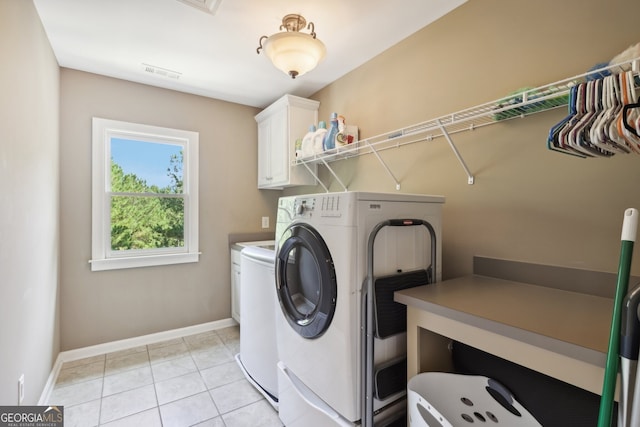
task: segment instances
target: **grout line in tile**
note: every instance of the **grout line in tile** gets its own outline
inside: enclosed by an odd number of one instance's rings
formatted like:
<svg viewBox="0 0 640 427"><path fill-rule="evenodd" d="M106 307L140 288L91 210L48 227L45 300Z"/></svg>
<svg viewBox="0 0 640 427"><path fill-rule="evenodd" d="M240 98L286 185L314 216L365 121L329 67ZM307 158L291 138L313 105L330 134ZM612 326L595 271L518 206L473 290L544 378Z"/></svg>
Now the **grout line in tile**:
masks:
<svg viewBox="0 0 640 427"><path fill-rule="evenodd" d="M154 349L182 343L186 346L189 355L195 366L201 381L205 384L206 392L211 400L219 415L211 419L219 418L223 426L227 426L222 416L260 401L251 402L229 411L222 413L212 396L211 391L206 384L202 371L211 367L202 368L195 362L194 353L209 350L201 348L191 349L184 336L152 345L146 345L143 350L126 353L115 355L112 353L107 353L100 355L87 358L85 362L78 361L76 365L72 365L71 368L91 363L101 359L103 363L102 376L100 377L102 380L100 398L95 400L100 400L100 405L98 405L98 422L100 423L102 412L102 402L105 396L104 395L105 384L104 380L107 376L128 371L128 368L123 371L107 373L107 360L122 357L136 353L146 352L147 362L151 370L151 375L152 383L144 386L153 385L156 406L155 406L162 424L162 415L160 408L156 386L158 382L153 372L151 360L150 349ZM234 353L233 348L237 347L237 343L229 344L237 340L233 331L228 333L222 334L217 331L211 331L219 338L222 343L224 348L230 353ZM139 414L142 410L136 413L128 415L127 417ZM194 373L193 372L180 375L182 376ZM141 387L137 387L131 390L133 390ZM174 359L166 359L169 361ZM229 328L225 328L227 331ZM67 386L72 384L62 386Z"/></svg>

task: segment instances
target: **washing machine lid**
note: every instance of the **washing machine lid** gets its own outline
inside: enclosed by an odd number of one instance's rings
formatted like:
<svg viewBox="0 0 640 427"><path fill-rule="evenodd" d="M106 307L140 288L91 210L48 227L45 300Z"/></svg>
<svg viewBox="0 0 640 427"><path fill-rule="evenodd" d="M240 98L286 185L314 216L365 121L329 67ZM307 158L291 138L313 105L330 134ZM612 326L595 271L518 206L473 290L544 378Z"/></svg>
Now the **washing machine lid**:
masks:
<svg viewBox="0 0 640 427"><path fill-rule="evenodd" d="M304 223L295 223L288 226L283 234L276 257L276 290L282 312L291 327L300 335L305 338L312 339L320 337L328 328L333 318L337 299L337 290L336 275L333 260L326 244L318 231L308 224Z"/></svg>
<svg viewBox="0 0 640 427"><path fill-rule="evenodd" d="M259 246L246 246L241 252L241 256L252 259L262 261L262 262L274 264L275 262L275 250L271 249L267 247Z"/></svg>

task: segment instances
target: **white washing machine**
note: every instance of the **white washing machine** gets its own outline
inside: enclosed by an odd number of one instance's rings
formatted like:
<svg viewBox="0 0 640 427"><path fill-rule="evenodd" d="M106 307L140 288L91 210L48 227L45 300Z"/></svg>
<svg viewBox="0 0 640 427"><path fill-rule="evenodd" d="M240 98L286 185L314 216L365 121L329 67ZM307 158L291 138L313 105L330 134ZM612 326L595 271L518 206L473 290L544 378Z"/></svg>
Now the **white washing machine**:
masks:
<svg viewBox="0 0 640 427"><path fill-rule="evenodd" d="M379 277L427 267L435 273L432 281L441 280L441 214L444 198L439 196L346 192L284 197L279 200L276 230L276 287L280 309L276 311L276 331L279 361L279 391L286 396L298 396L294 399L279 399L280 419L288 426L318 425L318 418L324 417L324 425L352 425L362 418L361 291L367 273L367 244L370 232L379 222L391 219L417 219L430 223L435 236L435 243L422 227L391 227L382 229L375 240L374 276ZM375 365L381 365L406 356L406 333L375 341ZM374 409L387 408L405 394L406 384L395 394L374 400ZM435 265L425 266L431 259L431 252L435 250ZM300 408L304 401L309 410ZM305 420L305 413L314 418Z"/></svg>
<svg viewBox="0 0 640 427"><path fill-rule="evenodd" d="M247 246L241 252L241 270L240 299L242 318L240 326L240 353L236 356L236 360L247 379L267 400L274 408L278 410L278 384L277 365L278 361L275 317L278 304L275 289L274 265L275 261L275 251L267 245L261 246Z"/></svg>

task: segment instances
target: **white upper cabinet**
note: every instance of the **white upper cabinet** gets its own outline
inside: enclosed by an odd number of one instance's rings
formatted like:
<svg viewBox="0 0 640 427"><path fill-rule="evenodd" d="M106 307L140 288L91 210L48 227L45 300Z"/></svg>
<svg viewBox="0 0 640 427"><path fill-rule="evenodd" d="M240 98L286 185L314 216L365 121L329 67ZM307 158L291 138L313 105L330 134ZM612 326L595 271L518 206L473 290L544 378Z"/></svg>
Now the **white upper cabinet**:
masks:
<svg viewBox="0 0 640 427"><path fill-rule="evenodd" d="M314 185L316 182L314 177L304 165L291 165L295 161L296 139L301 140L308 131L310 125L317 125L319 102L290 95L286 95L255 116L258 126L258 188L271 189L281 189L285 187L299 185ZM313 173L317 173L317 165L310 165Z"/></svg>

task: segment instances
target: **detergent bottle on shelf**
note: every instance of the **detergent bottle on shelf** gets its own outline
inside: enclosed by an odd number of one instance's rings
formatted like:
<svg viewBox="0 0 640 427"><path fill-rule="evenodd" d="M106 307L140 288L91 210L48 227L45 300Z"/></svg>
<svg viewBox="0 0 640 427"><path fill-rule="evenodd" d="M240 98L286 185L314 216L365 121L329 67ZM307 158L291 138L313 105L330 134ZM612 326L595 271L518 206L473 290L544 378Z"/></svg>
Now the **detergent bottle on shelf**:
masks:
<svg viewBox="0 0 640 427"><path fill-rule="evenodd" d="M335 149L335 145L336 137L338 133L338 116L335 112L330 115L330 126L329 130L325 133L323 141L324 151Z"/></svg>
<svg viewBox="0 0 640 427"><path fill-rule="evenodd" d="M338 123L338 132L336 136L336 146L339 146L338 147L347 145L348 141L345 132L346 130L345 117L341 115L337 117Z"/></svg>
<svg viewBox="0 0 640 427"><path fill-rule="evenodd" d="M315 154L314 141L314 137L316 130L316 126L312 124L309 127L308 131L303 138L301 148L301 158L311 157Z"/></svg>
<svg viewBox="0 0 640 427"><path fill-rule="evenodd" d="M324 148L323 143L324 137L327 132L326 126L326 122L320 120L317 130L315 131L313 139L314 143L314 150L315 154L321 154L324 152Z"/></svg>

